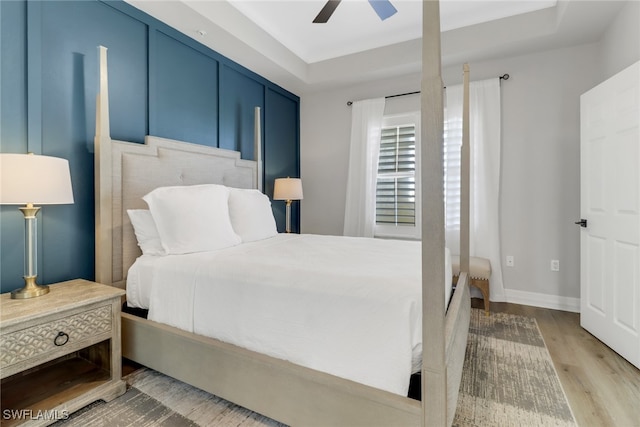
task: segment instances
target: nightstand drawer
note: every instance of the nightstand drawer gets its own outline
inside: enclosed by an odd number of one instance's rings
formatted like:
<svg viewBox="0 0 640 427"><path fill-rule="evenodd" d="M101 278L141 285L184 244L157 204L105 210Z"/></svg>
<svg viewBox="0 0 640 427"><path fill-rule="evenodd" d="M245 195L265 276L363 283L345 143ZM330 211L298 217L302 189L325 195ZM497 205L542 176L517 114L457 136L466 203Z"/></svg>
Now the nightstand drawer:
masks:
<svg viewBox="0 0 640 427"><path fill-rule="evenodd" d="M111 305L106 305L86 311L14 332L4 335L0 341L0 368L5 368L20 362L46 354L52 355L56 353L64 354L66 349L73 347L78 343L99 335L110 332L112 327L112 320Z"/></svg>

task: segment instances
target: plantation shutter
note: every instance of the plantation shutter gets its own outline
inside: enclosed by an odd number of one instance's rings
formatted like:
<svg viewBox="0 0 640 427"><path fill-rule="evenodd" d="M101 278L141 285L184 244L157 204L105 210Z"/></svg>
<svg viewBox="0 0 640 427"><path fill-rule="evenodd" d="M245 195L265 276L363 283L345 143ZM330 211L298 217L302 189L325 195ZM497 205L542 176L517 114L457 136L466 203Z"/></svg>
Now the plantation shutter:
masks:
<svg viewBox="0 0 640 427"><path fill-rule="evenodd" d="M382 127L376 191L376 225L405 225L416 226L416 128L414 124L409 125Z"/></svg>

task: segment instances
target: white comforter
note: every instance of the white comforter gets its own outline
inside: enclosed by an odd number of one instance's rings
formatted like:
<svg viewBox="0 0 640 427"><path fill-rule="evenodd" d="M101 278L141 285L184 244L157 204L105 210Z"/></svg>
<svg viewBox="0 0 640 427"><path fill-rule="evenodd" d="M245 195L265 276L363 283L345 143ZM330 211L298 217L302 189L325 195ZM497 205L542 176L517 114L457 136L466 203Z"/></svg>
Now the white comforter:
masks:
<svg viewBox="0 0 640 427"><path fill-rule="evenodd" d="M304 366L406 396L411 373L418 370L421 358L421 277L420 242L311 235L282 235L217 251L159 257L141 257L129 272L128 299L142 301L140 289L149 288L149 319L220 340ZM451 272L447 250L447 271ZM449 272L446 284L452 283ZM451 290L447 287L447 302Z"/></svg>

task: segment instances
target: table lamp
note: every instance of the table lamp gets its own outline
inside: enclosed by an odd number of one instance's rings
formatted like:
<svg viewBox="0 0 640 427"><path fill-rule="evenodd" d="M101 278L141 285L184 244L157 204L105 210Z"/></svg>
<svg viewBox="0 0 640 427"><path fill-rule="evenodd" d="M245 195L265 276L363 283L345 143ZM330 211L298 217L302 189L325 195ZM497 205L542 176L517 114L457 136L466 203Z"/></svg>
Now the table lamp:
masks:
<svg viewBox="0 0 640 427"><path fill-rule="evenodd" d="M274 193L273 200L286 200L286 232L289 233L291 232L290 224L291 206L293 200L303 200L303 193L301 179L297 178L279 178L275 179L274 188Z"/></svg>
<svg viewBox="0 0 640 427"><path fill-rule="evenodd" d="M11 292L11 299L21 299L32 298L49 293L49 287L36 284L37 272L37 214L40 208L33 205L56 204L70 204L74 203L68 160L60 158L33 154L16 154L0 153L0 204L15 205L26 205L19 208L23 213L25 221L24 287Z"/></svg>

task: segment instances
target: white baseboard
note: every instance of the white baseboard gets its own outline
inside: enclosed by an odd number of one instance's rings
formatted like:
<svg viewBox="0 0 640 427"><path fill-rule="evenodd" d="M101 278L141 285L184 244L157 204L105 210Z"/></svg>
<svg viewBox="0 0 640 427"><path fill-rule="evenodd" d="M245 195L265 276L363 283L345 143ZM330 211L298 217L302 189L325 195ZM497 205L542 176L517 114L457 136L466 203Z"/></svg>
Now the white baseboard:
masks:
<svg viewBox="0 0 640 427"><path fill-rule="evenodd" d="M580 311L580 298L566 297L554 295L536 293L516 290L505 289L505 302L532 306L579 313Z"/></svg>

